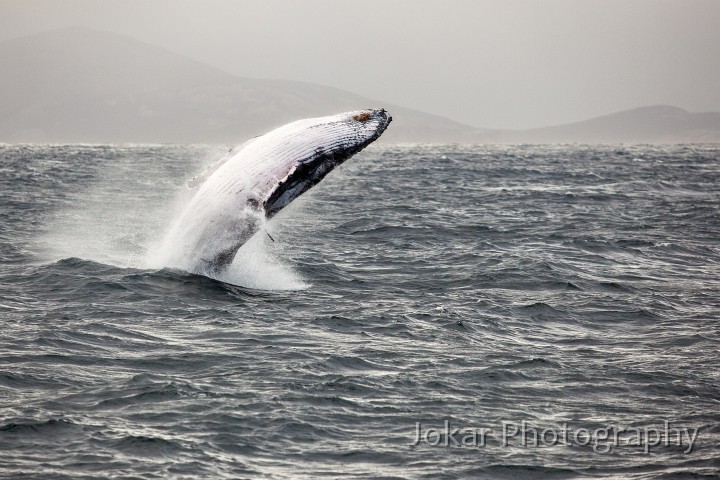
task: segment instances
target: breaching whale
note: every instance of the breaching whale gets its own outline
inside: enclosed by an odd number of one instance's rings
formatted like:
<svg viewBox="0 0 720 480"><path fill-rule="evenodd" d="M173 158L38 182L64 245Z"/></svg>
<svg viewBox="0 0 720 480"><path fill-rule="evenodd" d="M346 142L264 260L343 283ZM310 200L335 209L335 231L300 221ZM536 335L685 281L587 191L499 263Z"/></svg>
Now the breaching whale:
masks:
<svg viewBox="0 0 720 480"><path fill-rule="evenodd" d="M197 190L169 233L165 255L170 257L166 264L191 272L215 277L231 264L239 248L258 232L264 220L271 218L303 193L319 182L332 170L378 138L385 130L392 119L385 109L370 109L344 113L325 117L300 120L283 126L232 149L226 155L188 183Z"/></svg>

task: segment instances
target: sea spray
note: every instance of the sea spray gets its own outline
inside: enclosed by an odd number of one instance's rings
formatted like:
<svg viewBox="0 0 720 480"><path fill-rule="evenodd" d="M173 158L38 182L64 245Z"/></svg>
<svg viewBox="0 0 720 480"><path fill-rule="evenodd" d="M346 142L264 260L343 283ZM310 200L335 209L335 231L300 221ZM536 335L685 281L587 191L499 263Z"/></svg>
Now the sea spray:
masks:
<svg viewBox="0 0 720 480"><path fill-rule="evenodd" d="M75 257L124 268L158 270L169 267L182 268L168 256L173 246L168 234L194 194L194 190L187 187L187 180L220 155L223 149L214 146L166 147L110 146L92 149L93 157L89 158L85 178L73 184L73 189L68 191L62 206L47 215L35 240L39 260L44 263ZM256 239L252 239L230 267L218 280L249 288L273 290L292 290L306 287L300 275L278 257L282 252L282 242L274 243L263 233Z"/></svg>
<svg viewBox="0 0 720 480"><path fill-rule="evenodd" d="M296 290L308 288L301 276L281 260L282 244L273 240L267 232L267 220L263 215L256 212L246 211L237 215L247 217L245 221L254 223L257 231L238 251L230 265L221 272L203 271L203 275L228 283L244 287L263 290ZM165 267L176 268L188 271L196 262L192 252L189 253L183 242L183 237L180 233L187 227L180 222L192 220L185 217L185 211L179 211L174 223L161 241L152 246L145 257L145 263L148 268L161 268ZM206 240L213 241L213 237Z"/></svg>

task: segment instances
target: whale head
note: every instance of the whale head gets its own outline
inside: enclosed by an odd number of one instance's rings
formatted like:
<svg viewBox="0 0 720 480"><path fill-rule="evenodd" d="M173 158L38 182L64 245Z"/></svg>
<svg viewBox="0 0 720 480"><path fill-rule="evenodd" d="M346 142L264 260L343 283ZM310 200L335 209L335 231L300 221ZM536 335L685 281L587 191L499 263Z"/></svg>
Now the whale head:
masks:
<svg viewBox="0 0 720 480"><path fill-rule="evenodd" d="M286 177L276 184L263 204L267 218L271 218L300 195L322 180L333 169L377 139L385 130L393 119L385 109L366 109L313 119L302 120L288 125L284 128L301 130L302 134L296 143L306 149L305 153L288 157L290 167Z"/></svg>

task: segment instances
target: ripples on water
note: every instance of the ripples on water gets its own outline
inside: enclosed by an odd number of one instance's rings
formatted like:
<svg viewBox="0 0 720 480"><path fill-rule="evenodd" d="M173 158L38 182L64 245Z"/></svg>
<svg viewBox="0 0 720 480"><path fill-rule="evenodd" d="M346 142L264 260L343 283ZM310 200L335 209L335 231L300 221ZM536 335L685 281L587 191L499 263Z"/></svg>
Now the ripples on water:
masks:
<svg viewBox="0 0 720 480"><path fill-rule="evenodd" d="M275 243L262 233L242 250L243 258L229 280L239 286L152 266L152 249L187 196L182 183L221 153L219 148L199 146L0 146L0 458L0 474L18 478L106 477L183 478L213 477L286 478L564 478L587 475L644 478L719 474L720 392L718 366L720 287L720 150L717 146L373 147L344 165L266 226ZM664 427L700 428L692 453L684 454L688 442L644 448L621 442L606 454L576 443L524 448L516 437L504 448L500 441L503 421L521 423L543 428ZM453 428L490 428L485 447L411 446L417 426L441 430L446 420Z"/></svg>

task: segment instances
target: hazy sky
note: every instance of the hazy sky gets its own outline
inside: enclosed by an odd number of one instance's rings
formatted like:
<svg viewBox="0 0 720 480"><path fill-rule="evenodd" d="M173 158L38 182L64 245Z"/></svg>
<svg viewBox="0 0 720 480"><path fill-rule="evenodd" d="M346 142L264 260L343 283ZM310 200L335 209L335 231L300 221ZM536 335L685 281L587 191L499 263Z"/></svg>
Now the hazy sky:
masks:
<svg viewBox="0 0 720 480"><path fill-rule="evenodd" d="M450 117L473 126L520 128L569 122L639 106L662 104L679 106L692 111L720 111L720 0L413 0L238 0L234 1L124 0L0 0L0 41L63 26L79 25L126 34L243 76L300 80L337 87L380 100Z"/></svg>

